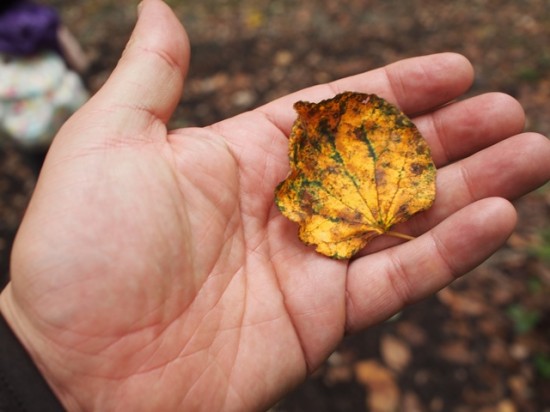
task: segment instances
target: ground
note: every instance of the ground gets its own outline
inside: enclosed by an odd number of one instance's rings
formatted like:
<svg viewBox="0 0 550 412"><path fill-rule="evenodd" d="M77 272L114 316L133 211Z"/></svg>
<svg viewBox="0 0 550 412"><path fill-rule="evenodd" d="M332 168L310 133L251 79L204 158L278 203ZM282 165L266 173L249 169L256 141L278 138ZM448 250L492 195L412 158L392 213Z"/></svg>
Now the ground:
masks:
<svg viewBox="0 0 550 412"><path fill-rule="evenodd" d="M521 101L527 113L527 129L550 135L550 10L546 0L486 0L442 2L434 0L389 1L333 0L233 0L170 1L190 34L193 58L186 90L172 121L172 126L205 125L238 113L294 90L360 72L406 57L442 51L455 51L465 54L476 67L476 79L470 95L490 91L504 91ZM311 378L274 407L272 411L445 411L526 412L550 411L550 242L550 189L549 185L515 202L520 216L517 231L493 258L452 286L402 312L394 319L348 339ZM100 87L116 63L135 20L135 0L99 0L93 1L43 0L61 11L64 22L80 41L92 62L84 77L92 92ZM0 271L7 276L10 245L36 181L38 160L8 145L0 149Z"/></svg>

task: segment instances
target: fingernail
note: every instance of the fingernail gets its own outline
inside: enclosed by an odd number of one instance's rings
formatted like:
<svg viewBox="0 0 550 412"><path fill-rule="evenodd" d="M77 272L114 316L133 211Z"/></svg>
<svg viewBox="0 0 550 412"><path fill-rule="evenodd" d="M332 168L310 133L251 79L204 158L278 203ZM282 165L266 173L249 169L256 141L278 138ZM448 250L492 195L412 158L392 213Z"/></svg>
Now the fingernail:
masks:
<svg viewBox="0 0 550 412"><path fill-rule="evenodd" d="M137 6L137 11L138 17L139 17L143 8L143 3L145 2L141 1Z"/></svg>

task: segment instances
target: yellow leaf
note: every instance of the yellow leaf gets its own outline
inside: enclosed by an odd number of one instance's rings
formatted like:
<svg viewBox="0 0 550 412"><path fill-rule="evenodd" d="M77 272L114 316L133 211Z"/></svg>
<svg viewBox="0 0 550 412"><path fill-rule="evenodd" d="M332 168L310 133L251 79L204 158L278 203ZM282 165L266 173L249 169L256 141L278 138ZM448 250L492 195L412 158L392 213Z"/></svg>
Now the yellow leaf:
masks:
<svg viewBox="0 0 550 412"><path fill-rule="evenodd" d="M330 257L341 259L350 258L376 236L387 234L407 238L411 237L390 231L393 225L407 220L413 215L430 207L435 197L435 168L428 145L410 119L394 106L374 94L346 92L319 103L298 102L293 106L299 115L293 126L289 142L290 174L277 188L275 202L284 216L300 224L299 238L306 244L315 245L318 252Z"/></svg>

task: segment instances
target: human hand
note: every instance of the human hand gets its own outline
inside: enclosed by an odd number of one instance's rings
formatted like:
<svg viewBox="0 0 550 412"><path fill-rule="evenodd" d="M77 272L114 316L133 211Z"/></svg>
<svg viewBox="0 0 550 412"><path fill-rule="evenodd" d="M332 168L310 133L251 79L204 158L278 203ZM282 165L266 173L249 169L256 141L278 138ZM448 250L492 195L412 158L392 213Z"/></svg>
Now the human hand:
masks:
<svg viewBox="0 0 550 412"><path fill-rule="evenodd" d="M343 336L382 321L410 303L437 291L487 258L504 242L515 226L515 210L504 198L515 198L550 179L550 142L540 135L522 132L524 117L520 105L507 95L489 94L446 105L469 88L473 76L470 64L462 56L443 54L407 60L377 70L292 94L255 110L202 129L192 128L167 132L166 123L179 100L190 53L185 33L164 2L146 0L132 39L107 84L63 127L51 147L35 192L15 242L11 265L12 281L0 296L0 309L63 404L71 410L255 410L267 407L296 385L332 352ZM433 208L399 228L419 237L397 246L380 237L358 259L338 262L317 254L297 239L297 226L283 217L273 204L274 187L288 173L287 138L295 115L291 104L298 100L318 101L345 90L377 93L410 114L430 145L438 169L438 194Z"/></svg>

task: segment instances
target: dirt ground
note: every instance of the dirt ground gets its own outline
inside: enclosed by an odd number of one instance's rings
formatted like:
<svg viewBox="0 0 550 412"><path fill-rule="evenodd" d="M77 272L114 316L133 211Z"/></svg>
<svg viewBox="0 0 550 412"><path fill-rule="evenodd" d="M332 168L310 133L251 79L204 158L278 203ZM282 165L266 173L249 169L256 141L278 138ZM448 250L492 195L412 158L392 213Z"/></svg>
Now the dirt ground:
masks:
<svg viewBox="0 0 550 412"><path fill-rule="evenodd" d="M527 128L550 136L550 8L547 0L480 0L444 2L433 0L390 1L378 0L303 0L228 0L170 1L187 29L192 43L192 63L184 96L172 120L172 126L205 125L249 109L294 90L371 69L406 57L443 51L457 51L469 57L476 69L475 83L469 95L498 90L511 94L523 104L527 114ZM550 411L550 189L548 185L515 202L520 216L517 231L494 257L449 288L407 309L392 320L346 339L328 361L310 378L271 410L279 412L312 411L440 411L529 412ZM92 62L85 79L92 92L98 89L114 67L134 24L136 1L43 0L59 9L64 22L80 41ZM39 161L9 145L0 149L0 272L5 277L9 270L8 259L11 243L36 181Z"/></svg>

